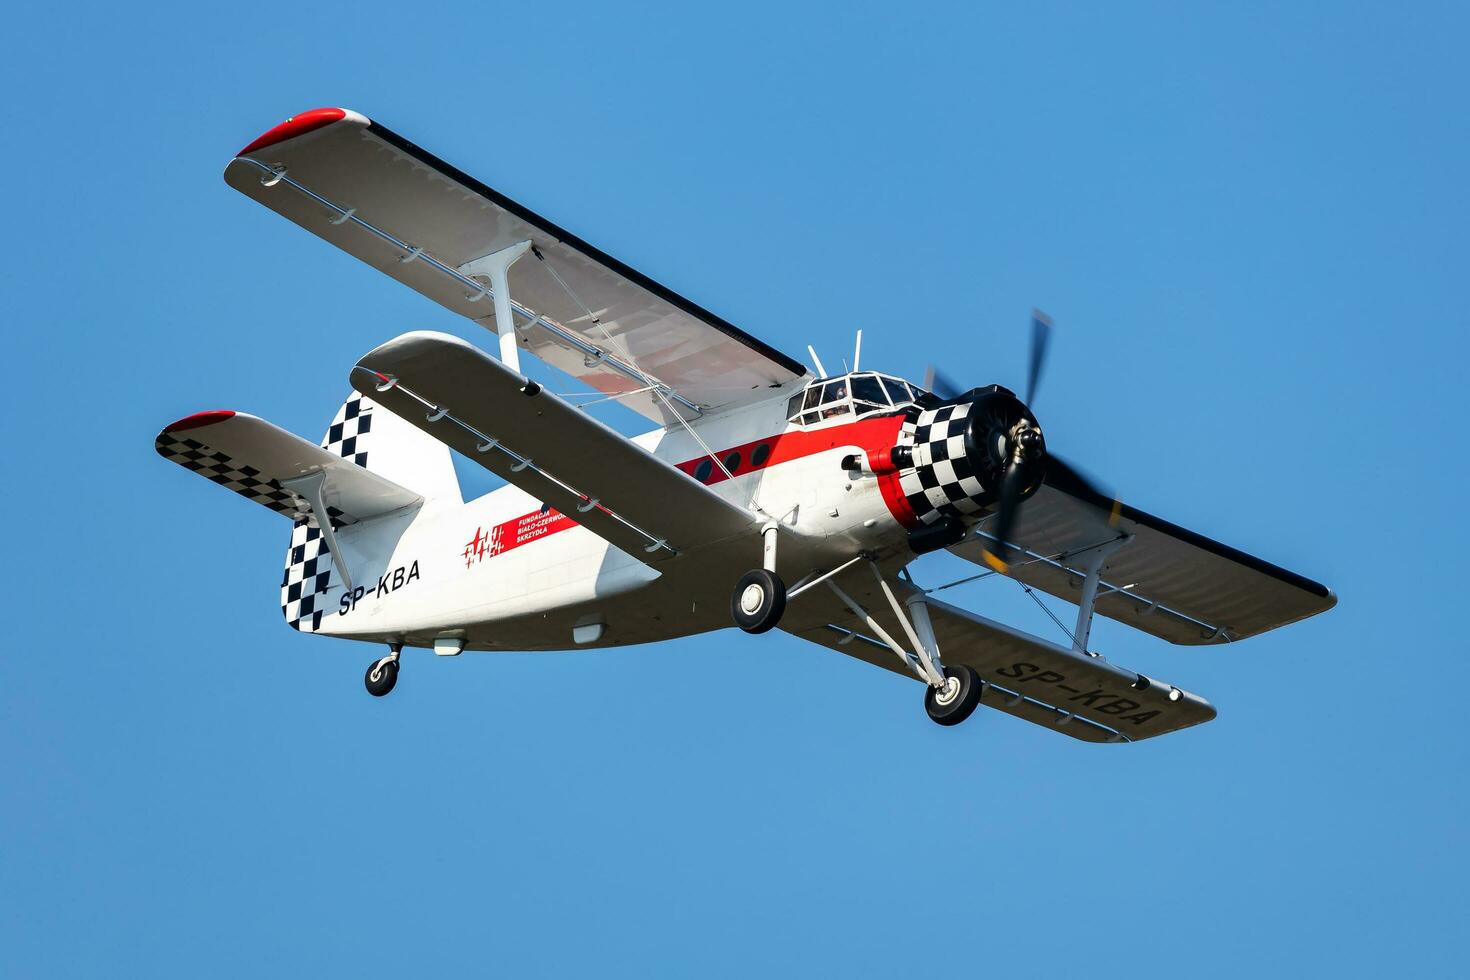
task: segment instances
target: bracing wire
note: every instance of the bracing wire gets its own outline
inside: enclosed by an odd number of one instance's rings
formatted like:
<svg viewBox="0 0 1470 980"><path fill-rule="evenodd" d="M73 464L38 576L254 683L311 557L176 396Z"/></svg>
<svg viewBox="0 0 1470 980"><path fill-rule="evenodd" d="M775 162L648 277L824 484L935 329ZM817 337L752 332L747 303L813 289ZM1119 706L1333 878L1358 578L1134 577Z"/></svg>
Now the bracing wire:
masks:
<svg viewBox="0 0 1470 980"><path fill-rule="evenodd" d="M550 262L546 261L540 250L535 251L536 256L573 302L582 309L587 318L595 325L608 344L615 347L624 360L636 371L651 391L702 449L704 453L729 480L734 480L734 475L675 407L664 393L663 386L643 370L621 338L614 337L597 316L581 299ZM747 501L750 508L760 511L752 491Z"/></svg>

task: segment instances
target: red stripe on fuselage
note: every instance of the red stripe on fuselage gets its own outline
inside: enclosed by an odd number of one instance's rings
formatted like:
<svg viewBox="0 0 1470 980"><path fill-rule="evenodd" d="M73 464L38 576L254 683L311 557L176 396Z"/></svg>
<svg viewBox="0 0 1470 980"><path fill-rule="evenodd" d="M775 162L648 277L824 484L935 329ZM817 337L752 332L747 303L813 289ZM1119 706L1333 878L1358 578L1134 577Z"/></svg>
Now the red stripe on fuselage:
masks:
<svg viewBox="0 0 1470 980"><path fill-rule="evenodd" d="M903 421L903 413L899 412L813 430L795 430L728 448L716 453L735 477L837 448L856 447L869 454L875 454L892 448L896 443ZM903 492L896 472L877 474L880 492L892 515L904 527L914 527L920 522ZM724 472L711 462L705 484L714 484L728 480ZM699 457L676 466L692 476L709 457ZM768 458L760 465L751 464L752 453L763 444L770 446ZM731 454L740 453L735 466L729 466Z"/></svg>
<svg viewBox="0 0 1470 980"><path fill-rule="evenodd" d="M734 477L741 477L775 466L838 448L855 447L873 455L894 446L903 422L902 412L813 430L793 430L720 450L717 454ZM487 558L575 526L575 520L553 509L543 514L540 510L504 522L496 528L500 533L494 547L482 546ZM893 517L904 527L916 526L918 519L901 488L897 472L877 474L880 492ZM692 477L708 457L702 456L674 465ZM728 480L723 471L711 463L704 484L711 485ZM758 465L751 462L752 454L763 444L769 447L768 457ZM738 451L738 459L730 459Z"/></svg>

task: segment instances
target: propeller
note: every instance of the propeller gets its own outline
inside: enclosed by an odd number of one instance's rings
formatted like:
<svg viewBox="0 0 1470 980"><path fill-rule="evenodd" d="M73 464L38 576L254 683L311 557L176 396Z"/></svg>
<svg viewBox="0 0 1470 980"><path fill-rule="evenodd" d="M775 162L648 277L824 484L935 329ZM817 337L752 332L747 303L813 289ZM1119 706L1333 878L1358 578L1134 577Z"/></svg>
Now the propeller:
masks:
<svg viewBox="0 0 1470 980"><path fill-rule="evenodd" d="M1005 573L1009 567L1009 541L1022 495L1029 481L1027 471L1033 465L1043 466L1044 477L1072 494L1110 512L1109 525L1115 525L1120 513L1120 503L1059 457L1045 451L1040 431L1023 419L1009 432L1007 442L1010 456L1000 483L996 521L991 534L994 539L982 552L982 561L996 572ZM1038 310L1033 310L1030 327L1030 344L1025 404L1030 408L1036 395L1048 352L1053 323L1050 317Z"/></svg>
<svg viewBox="0 0 1470 980"><path fill-rule="evenodd" d="M938 371L934 363L929 363L926 368L923 385L924 389L944 399L956 398L960 393L960 389L946 376Z"/></svg>
<svg viewBox="0 0 1470 980"><path fill-rule="evenodd" d="M1033 310L1031 321L1031 343L1029 361L1028 381L1026 391L1025 402L1029 407L1034 399L1049 345L1052 326L1052 319L1040 310Z"/></svg>

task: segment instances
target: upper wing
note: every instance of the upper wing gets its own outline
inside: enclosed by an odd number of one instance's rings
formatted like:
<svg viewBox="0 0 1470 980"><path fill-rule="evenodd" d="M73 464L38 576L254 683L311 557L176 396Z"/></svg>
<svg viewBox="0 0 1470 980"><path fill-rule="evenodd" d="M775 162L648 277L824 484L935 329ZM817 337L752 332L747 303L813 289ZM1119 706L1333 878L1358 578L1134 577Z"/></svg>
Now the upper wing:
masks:
<svg viewBox="0 0 1470 980"><path fill-rule="evenodd" d="M385 343L360 359L352 384L380 404L634 556L650 563L749 531L760 519L550 392L545 391L463 340L437 332L412 332Z"/></svg>
<svg viewBox="0 0 1470 980"><path fill-rule="evenodd" d="M296 519L307 513L305 498L282 483L325 471L324 500L335 523L349 524L423 502L420 495L374 473L338 453L331 452L255 416L228 411L210 411L190 416L168 426L157 435L154 446L160 455L274 511Z"/></svg>
<svg viewBox="0 0 1470 980"><path fill-rule="evenodd" d="M988 685L980 703L1082 740L1097 742L1132 741L1157 736L1212 720L1217 712L1205 699L1115 665L1098 656L1085 656L969 612L931 599L927 605L943 662L947 665L964 664L973 668ZM806 639L913 678L894 652L866 629L835 596L820 586L800 595L788 608L780 628ZM894 636L904 635L888 615L886 602L873 585L854 573L841 586L879 620L890 620L885 627ZM898 582L899 592L912 592L912 587Z"/></svg>
<svg viewBox="0 0 1470 980"><path fill-rule="evenodd" d="M1103 566L1095 612L1175 643L1195 645L1241 639L1292 623L1334 607L1337 598L1326 586L1128 506L1099 497L1068 479L1051 477L1019 510L1011 542L1031 553L1012 562L1008 575L1057 597L1076 603L1084 577L1084 551L1122 535L1132 539L1110 554ZM978 564L987 539L981 534L949 550Z"/></svg>
<svg viewBox="0 0 1470 980"><path fill-rule="evenodd" d="M685 416L742 404L805 375L804 366L363 116L343 109L318 109L292 118L248 145L224 172L228 184L446 307L495 330L493 304L484 298L483 283L457 271L461 265L518 242L531 240L536 250L510 268L510 294L522 311L517 318L520 345L557 368L608 394L625 393L624 403L663 425L675 420L665 403L646 390L644 375L676 392L672 400Z"/></svg>

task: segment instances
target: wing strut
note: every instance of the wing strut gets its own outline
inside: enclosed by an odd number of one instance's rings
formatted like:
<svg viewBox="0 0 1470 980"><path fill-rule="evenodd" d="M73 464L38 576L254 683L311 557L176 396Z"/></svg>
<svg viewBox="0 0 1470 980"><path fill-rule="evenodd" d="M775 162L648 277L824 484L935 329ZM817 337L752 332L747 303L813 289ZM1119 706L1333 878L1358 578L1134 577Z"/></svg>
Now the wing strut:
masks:
<svg viewBox="0 0 1470 980"><path fill-rule="evenodd" d="M486 275L490 280L493 296L497 332L499 339L501 361L512 370L520 373L517 342L511 305L508 272L511 265L532 247L531 240L525 240L459 266L458 271L466 276Z"/></svg>
<svg viewBox="0 0 1470 980"><path fill-rule="evenodd" d="M912 671L921 680L928 684L928 679L922 667L872 616L867 609L853 599L832 580L828 579L825 583L844 605L871 630L902 660L908 670Z"/></svg>
<svg viewBox="0 0 1470 980"><path fill-rule="evenodd" d="M309 505L331 555L334 564L349 594L354 588L345 559L339 547L324 498L327 473L323 469L294 479L280 481L283 487L303 497Z"/></svg>
<svg viewBox="0 0 1470 980"><path fill-rule="evenodd" d="M1085 577L1079 602L1078 618L1073 635L1073 648L1076 653L1088 654L1088 645L1102 566L1112 554L1133 540L1133 535L1127 535L1107 542L1094 548L1085 565Z"/></svg>

